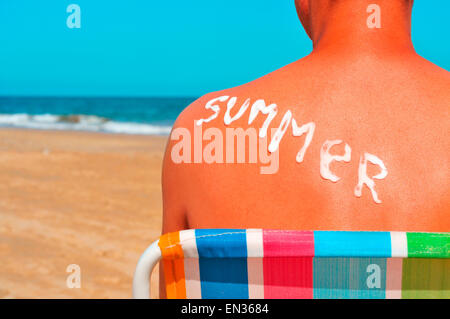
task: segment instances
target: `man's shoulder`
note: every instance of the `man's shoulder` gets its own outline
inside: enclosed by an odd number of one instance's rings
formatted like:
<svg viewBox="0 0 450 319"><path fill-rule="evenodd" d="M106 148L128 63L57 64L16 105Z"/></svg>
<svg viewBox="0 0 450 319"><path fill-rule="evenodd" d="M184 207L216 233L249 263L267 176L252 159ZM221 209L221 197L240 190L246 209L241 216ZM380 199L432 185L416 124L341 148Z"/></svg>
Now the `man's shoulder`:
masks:
<svg viewBox="0 0 450 319"><path fill-rule="evenodd" d="M422 96L424 103L428 103L428 107L430 114L434 114L442 118L442 112L448 116L448 107L450 99L450 72L427 60L423 59L422 67L418 68L415 71L419 80L414 81L420 83L420 86L414 87L416 93Z"/></svg>
<svg viewBox="0 0 450 319"><path fill-rule="evenodd" d="M285 79L289 79L288 70L293 63L268 73L251 81L229 88L217 91L207 93L196 100L186 107L179 115L175 123L175 127L181 126L192 125L192 122L198 119L202 119L206 113L210 113L214 112L214 104L226 105L231 99L233 102L233 98L244 99L250 98L254 100L267 98L269 100L281 94L280 91L285 90L286 88L283 82ZM220 112L223 111L221 107ZM204 112L209 110L209 112Z"/></svg>
<svg viewBox="0 0 450 319"><path fill-rule="evenodd" d="M179 128L181 127L186 128L192 127L195 122L205 116L205 105L207 105L209 101L218 97L225 96L227 89L222 91L217 91L208 93L200 97L194 101L189 105L180 113L175 122L173 128Z"/></svg>
<svg viewBox="0 0 450 319"><path fill-rule="evenodd" d="M412 65L413 72L415 72L419 78L420 78L431 86L441 90L442 91L439 92L448 96L450 94L450 90L442 90L443 88L450 89L450 72L443 68L421 57L421 63L416 65Z"/></svg>
<svg viewBox="0 0 450 319"><path fill-rule="evenodd" d="M238 86L218 91L210 92L198 98L189 105L180 113L175 122L174 128L181 127L192 127L195 122L202 119L204 124L214 120L216 116L223 115L222 113L228 102L235 98L239 99L243 97L249 97L255 94L253 88L256 87L256 83L259 79ZM216 121L213 122L217 124Z"/></svg>

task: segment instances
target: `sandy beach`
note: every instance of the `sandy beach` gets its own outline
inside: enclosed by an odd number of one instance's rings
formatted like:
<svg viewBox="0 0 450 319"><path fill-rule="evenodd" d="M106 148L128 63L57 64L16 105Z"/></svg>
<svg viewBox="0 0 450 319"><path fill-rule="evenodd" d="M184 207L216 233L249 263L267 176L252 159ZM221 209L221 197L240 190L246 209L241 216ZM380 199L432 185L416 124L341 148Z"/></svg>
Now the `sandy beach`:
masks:
<svg viewBox="0 0 450 319"><path fill-rule="evenodd" d="M0 129L0 298L130 298L133 272L139 256L151 242L160 235L162 211L160 176L163 153L167 137L144 136L58 131ZM78 264L81 269L81 288L68 288L66 282L68 275L66 269L69 264ZM156 269L152 276L152 297L157 297L157 283L158 273Z"/></svg>

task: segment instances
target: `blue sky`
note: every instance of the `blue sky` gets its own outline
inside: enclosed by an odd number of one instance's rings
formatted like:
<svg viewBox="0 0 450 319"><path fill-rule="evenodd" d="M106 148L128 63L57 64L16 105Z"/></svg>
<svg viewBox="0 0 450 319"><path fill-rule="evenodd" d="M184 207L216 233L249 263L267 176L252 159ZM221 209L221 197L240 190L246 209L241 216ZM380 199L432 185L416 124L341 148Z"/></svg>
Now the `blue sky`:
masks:
<svg viewBox="0 0 450 319"><path fill-rule="evenodd" d="M112 1L108 0L0 0L0 95L134 96L195 96L245 83L307 55L311 51L312 46L297 17L293 0L174 0L170 1L142 0ZM413 41L418 53L445 69L450 70L450 48L448 18L450 10L450 0L416 0L413 15ZM81 6L81 29L69 29L66 25L66 8L71 2Z"/></svg>

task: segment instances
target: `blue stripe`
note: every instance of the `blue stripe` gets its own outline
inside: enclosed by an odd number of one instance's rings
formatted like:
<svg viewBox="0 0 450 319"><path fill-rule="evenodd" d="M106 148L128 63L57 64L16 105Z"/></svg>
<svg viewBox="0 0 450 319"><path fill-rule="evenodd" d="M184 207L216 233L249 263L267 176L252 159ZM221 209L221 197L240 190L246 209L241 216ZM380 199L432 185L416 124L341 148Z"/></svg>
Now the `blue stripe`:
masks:
<svg viewBox="0 0 450 319"><path fill-rule="evenodd" d="M313 291L314 299L384 299L386 287L386 258L335 258L315 257L313 260L313 277L314 287Z"/></svg>
<svg viewBox="0 0 450 319"><path fill-rule="evenodd" d="M199 263L202 297L207 299L226 298L249 299L248 286L247 255L246 231L237 229L196 229L195 231L197 248L199 256Z"/></svg>
<svg viewBox="0 0 450 319"><path fill-rule="evenodd" d="M318 257L391 257L391 247L390 232L366 232L332 231L314 231L314 236L315 256Z"/></svg>

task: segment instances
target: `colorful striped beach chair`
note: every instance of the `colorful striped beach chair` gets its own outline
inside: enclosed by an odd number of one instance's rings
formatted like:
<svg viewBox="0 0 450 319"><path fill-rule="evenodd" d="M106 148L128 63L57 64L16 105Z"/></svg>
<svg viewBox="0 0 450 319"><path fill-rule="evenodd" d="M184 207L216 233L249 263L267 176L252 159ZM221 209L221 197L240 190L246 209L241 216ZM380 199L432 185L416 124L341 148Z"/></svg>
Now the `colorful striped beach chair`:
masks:
<svg viewBox="0 0 450 319"><path fill-rule="evenodd" d="M238 299L257 298L361 298L365 299L426 298L450 298L450 233L380 232L314 231L293 231L250 229L194 229L165 234L145 251L137 265L133 283L133 297L138 298L150 298L149 280L151 271L158 261L162 258L165 274L167 298L222 298Z"/></svg>

